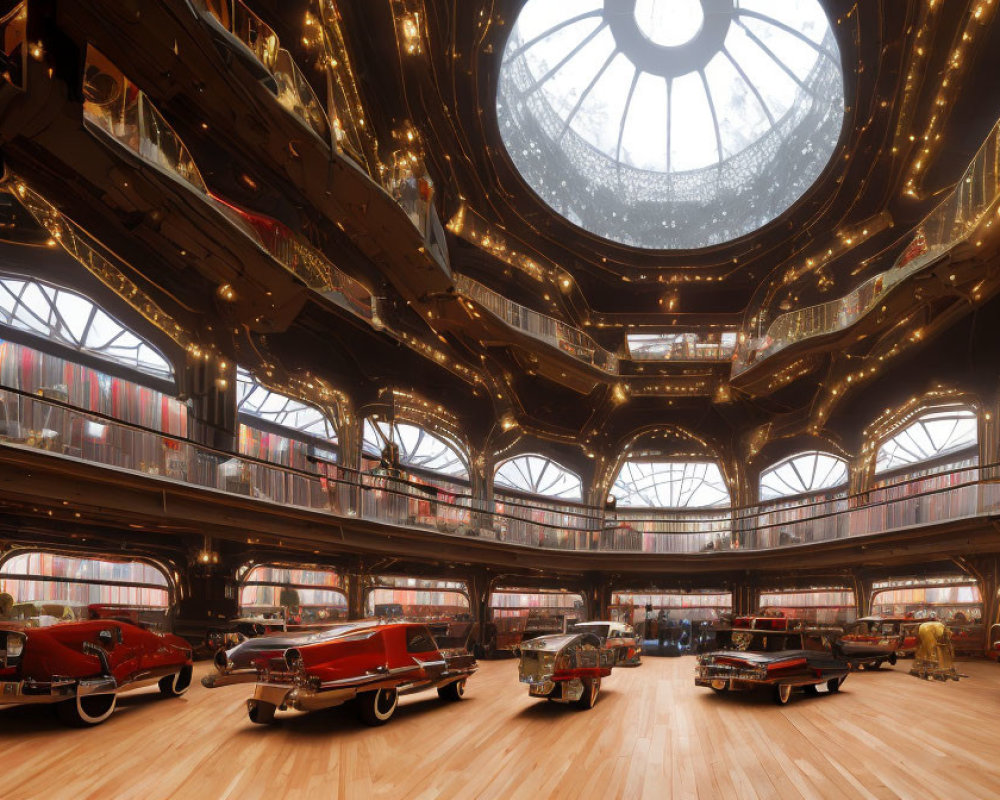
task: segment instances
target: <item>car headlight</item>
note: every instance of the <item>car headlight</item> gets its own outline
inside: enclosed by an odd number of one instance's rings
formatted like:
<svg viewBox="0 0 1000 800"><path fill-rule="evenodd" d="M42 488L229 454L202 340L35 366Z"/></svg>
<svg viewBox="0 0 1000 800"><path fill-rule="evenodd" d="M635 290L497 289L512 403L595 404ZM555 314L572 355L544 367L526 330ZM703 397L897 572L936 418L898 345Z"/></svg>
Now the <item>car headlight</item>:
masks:
<svg viewBox="0 0 1000 800"><path fill-rule="evenodd" d="M5 651L8 659L15 659L20 657L23 652L25 641L25 637L12 632L7 632L5 642Z"/></svg>

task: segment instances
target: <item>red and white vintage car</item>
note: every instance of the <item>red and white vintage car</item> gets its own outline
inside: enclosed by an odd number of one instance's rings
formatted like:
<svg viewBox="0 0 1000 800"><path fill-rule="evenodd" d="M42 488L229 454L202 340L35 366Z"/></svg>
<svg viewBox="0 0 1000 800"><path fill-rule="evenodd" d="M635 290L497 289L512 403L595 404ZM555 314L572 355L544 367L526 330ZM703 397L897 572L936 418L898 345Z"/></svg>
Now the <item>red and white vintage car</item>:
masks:
<svg viewBox="0 0 1000 800"><path fill-rule="evenodd" d="M34 627L0 622L0 706L19 704L55 704L59 717L67 723L82 726L97 725L114 713L119 693L158 684L162 695L173 697L184 694L192 681L191 646L180 637L152 632L131 624L115 620L89 620Z"/></svg>
<svg viewBox="0 0 1000 800"><path fill-rule="evenodd" d="M717 651L698 656L695 679L696 685L708 687L718 693L768 689L777 704L786 705L794 691L800 690L809 695L818 694L818 684L825 684L828 692L838 692L850 669L848 662L832 652L829 632L815 629L790 630L786 619L781 617L737 618L733 628L717 630Z"/></svg>
<svg viewBox="0 0 1000 800"><path fill-rule="evenodd" d="M441 698L456 701L463 697L467 678L477 670L475 658L465 649L440 649L426 624L406 622L380 623L365 621L342 624L322 631L297 633L251 639L216 655L217 674L204 677L202 683L210 689L236 683L256 683L253 697L247 701L249 720L263 725L272 721L277 710L313 711L338 706L353 700L360 719L370 725L386 724L396 711L399 696L436 688Z"/></svg>
<svg viewBox="0 0 1000 800"><path fill-rule="evenodd" d="M836 640L835 651L848 660L852 667L879 668L885 661L894 666L899 653L903 651L906 636L905 627L893 621L876 616L859 618L846 627L846 632Z"/></svg>

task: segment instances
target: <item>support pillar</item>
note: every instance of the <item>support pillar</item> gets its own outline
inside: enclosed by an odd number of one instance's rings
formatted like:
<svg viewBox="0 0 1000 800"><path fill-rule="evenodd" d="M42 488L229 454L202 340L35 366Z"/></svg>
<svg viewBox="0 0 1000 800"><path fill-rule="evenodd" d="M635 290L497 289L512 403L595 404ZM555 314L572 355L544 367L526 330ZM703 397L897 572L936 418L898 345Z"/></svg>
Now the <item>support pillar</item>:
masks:
<svg viewBox="0 0 1000 800"><path fill-rule="evenodd" d="M182 399L188 399L188 432L189 438L208 447L227 452L236 452L238 448L238 426L236 401L235 369L232 363L221 361L215 358L206 359L188 352L184 373Z"/></svg>
<svg viewBox="0 0 1000 800"><path fill-rule="evenodd" d="M760 607L760 588L755 580L748 575L735 584L732 591L733 599L733 616L740 616L754 614Z"/></svg>
<svg viewBox="0 0 1000 800"><path fill-rule="evenodd" d="M965 570L976 579L983 603L983 617L985 650L989 648L989 633L990 627L1000 621L1000 557L994 554L955 559L957 563Z"/></svg>
<svg viewBox="0 0 1000 800"><path fill-rule="evenodd" d="M858 618L866 616L872 613L872 601L874 581L872 578L861 571L855 570L852 574L856 603L856 614Z"/></svg>

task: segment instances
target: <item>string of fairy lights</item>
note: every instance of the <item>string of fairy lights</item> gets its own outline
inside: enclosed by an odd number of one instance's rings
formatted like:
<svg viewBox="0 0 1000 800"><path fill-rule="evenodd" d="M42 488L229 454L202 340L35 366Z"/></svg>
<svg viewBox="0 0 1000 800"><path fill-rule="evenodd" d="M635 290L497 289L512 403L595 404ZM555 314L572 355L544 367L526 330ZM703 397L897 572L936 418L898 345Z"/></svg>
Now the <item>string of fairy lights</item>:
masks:
<svg viewBox="0 0 1000 800"><path fill-rule="evenodd" d="M379 143L365 112L334 1L318 0L305 15L303 45L317 53L315 66L330 75L340 125L352 156L361 156L369 170L381 178L389 167L379 160ZM896 140L903 136L915 150L906 171L906 193L916 197L956 97L958 84L976 38L993 17L994 0L976 0L970 4L969 18L957 36L938 91L920 133L904 133L898 124ZM554 294L545 300L558 312L557 293L576 289L573 274L549 259L514 246L465 201L448 224L449 230L538 282L548 282ZM812 252L794 264L784 263L780 280L769 288L761 308L808 274L817 274L824 290L832 288L832 278L822 276L823 269L892 226L890 213L884 212L838 230L830 247ZM229 365L213 346L197 345L183 327L107 261L97 276L132 304L135 309L198 359L218 360L221 375ZM609 384L609 401L615 405L628 402L630 396L712 396L717 403L731 400L729 385L710 378L674 378L665 380L628 378ZM433 59L422 2L394 0L397 42L401 56ZM910 111L920 93L913 84L927 58L927 42L941 0L926 0L913 40L913 50L900 104L910 118L909 131L917 129L916 110ZM350 409L348 397L319 379L310 376L279 381L272 387L292 396ZM881 367L872 365L846 374L826 389L826 396L817 404L810 429L817 434L836 402L850 390L879 373ZM489 379L427 343L402 331L401 337L410 347L473 384L485 384ZM621 275L621 280L673 284L721 281L735 272L735 262L725 274L692 274L692 270ZM67 221L40 197L36 198L37 218L55 240L63 237ZM921 340L922 328L907 330L907 320L897 325L903 338L876 356L881 365ZM395 136L409 148L399 151L411 164L422 158L421 133L409 123ZM800 361L775 371L768 389L781 388L809 372L812 366ZM489 41L492 27L503 28L507 23L501 16L482 12L477 24L482 42ZM414 396L399 399L432 423L451 427L455 420L436 419L425 403ZM514 394L507 379L490 381L491 393L510 404L507 392ZM505 433L519 427L518 420L509 410L500 416L500 427ZM985 281L978 282L970 294L978 301L982 296ZM21 182L15 188L22 201L30 190ZM266 364L263 372L274 380L275 364ZM857 5L845 14L845 19L857 16ZM544 233L528 224L534 234L544 238ZM759 313L749 324L761 325ZM96 263L101 256L95 253L87 257ZM680 302L674 294L669 310ZM726 467L740 474L735 463Z"/></svg>

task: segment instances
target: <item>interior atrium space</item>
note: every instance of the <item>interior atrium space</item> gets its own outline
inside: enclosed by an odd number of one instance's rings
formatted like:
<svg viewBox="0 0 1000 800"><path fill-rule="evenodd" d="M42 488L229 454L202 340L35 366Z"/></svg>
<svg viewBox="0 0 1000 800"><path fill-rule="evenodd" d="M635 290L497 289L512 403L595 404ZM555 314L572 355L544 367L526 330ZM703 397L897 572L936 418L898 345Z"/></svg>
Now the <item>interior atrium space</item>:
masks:
<svg viewBox="0 0 1000 800"><path fill-rule="evenodd" d="M988 798L1000 783L1000 18L996 0L0 0L0 728L2 800L225 797L450 798Z"/></svg>

